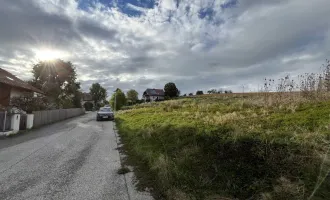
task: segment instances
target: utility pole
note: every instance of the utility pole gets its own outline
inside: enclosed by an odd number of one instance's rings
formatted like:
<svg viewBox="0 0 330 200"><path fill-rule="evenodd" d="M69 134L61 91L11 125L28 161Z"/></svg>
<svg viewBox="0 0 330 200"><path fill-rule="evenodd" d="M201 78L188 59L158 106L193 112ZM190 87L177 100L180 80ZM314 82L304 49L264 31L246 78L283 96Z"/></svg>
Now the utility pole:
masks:
<svg viewBox="0 0 330 200"><path fill-rule="evenodd" d="M115 94L114 101L114 110L116 113L116 100L117 102L116 97L116 90L115 92L114 96Z"/></svg>

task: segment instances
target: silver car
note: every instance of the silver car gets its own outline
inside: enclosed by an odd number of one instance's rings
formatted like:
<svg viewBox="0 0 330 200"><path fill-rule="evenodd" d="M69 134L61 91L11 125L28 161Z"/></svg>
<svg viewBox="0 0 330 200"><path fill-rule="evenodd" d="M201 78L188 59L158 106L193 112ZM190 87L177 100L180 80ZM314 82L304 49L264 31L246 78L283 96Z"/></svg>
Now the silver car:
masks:
<svg viewBox="0 0 330 200"><path fill-rule="evenodd" d="M96 121L107 120L114 120L114 114L110 107L101 107L97 113L96 120Z"/></svg>

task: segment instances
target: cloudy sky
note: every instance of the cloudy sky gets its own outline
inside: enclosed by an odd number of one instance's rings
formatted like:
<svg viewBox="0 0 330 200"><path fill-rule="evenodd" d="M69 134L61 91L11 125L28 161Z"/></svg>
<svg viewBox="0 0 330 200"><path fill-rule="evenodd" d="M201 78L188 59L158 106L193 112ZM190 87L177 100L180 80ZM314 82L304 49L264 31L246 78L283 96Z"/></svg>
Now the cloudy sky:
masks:
<svg viewBox="0 0 330 200"><path fill-rule="evenodd" d="M28 0L0 0L0 66L23 79L30 79L32 64L42 59L55 57L74 62L83 88L86 92L93 82L98 82L108 89L109 94L118 87L124 90L135 89L140 93L147 88L163 88L166 82L175 82L182 93L194 92L199 89L206 90L212 88L228 88L241 93L243 84L246 90L255 90L265 77L278 78L288 74L295 76L302 73L317 71L326 58L330 59L330 0Z"/></svg>

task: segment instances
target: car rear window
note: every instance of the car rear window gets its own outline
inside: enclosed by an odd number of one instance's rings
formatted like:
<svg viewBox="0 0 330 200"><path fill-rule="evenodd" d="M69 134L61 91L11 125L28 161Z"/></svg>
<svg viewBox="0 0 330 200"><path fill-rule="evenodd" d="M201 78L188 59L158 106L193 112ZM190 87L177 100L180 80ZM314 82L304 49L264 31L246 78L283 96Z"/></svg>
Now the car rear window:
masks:
<svg viewBox="0 0 330 200"><path fill-rule="evenodd" d="M112 110L109 108L101 108L100 111L105 112L110 112Z"/></svg>

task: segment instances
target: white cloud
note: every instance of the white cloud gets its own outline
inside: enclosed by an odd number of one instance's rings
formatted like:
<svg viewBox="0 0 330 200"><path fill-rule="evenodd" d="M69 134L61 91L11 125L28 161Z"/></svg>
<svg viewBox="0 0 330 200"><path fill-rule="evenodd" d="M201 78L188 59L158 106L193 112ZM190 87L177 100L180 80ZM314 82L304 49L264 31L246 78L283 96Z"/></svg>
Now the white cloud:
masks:
<svg viewBox="0 0 330 200"><path fill-rule="evenodd" d="M162 9L169 10L174 10L176 8L176 4L174 0L160 0L160 6Z"/></svg>
<svg viewBox="0 0 330 200"><path fill-rule="evenodd" d="M37 58L36 51L43 49L53 49L68 55L65 59L70 60L76 65L83 87L86 91L92 82L98 81L110 90L119 87L125 90L132 88L137 89L140 93L147 87L162 87L166 82L175 81L183 93L194 92L198 89L207 89L215 87L231 87L240 91L242 84L249 84L249 88L257 87L265 76L276 78L287 73L296 74L317 69L330 53L330 0L288 0L270 1L256 0L246 1L240 0L236 5L220 7L230 0L187 0L181 1L161 0L158 5L151 9L141 7L125 2L126 7L143 13L133 17L123 12L118 7L109 7L97 2L85 10L80 9L77 1L48 0L32 1L17 0L0 2L0 27L7 27L0 32L0 66L1 66L27 79L30 75L29 70ZM24 73L17 73L22 69Z"/></svg>

